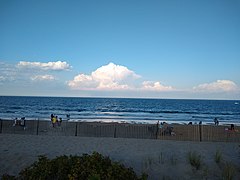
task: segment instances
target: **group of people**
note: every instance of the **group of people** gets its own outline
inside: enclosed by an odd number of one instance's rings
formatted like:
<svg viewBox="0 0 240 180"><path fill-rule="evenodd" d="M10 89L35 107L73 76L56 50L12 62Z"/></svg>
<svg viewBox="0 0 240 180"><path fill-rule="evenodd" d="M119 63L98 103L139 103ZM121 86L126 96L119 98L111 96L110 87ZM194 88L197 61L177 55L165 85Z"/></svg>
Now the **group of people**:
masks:
<svg viewBox="0 0 240 180"><path fill-rule="evenodd" d="M51 114L51 117L52 127L55 127L55 123L56 124L59 126L61 126L62 120L62 118L57 118L59 117L53 114Z"/></svg>
<svg viewBox="0 0 240 180"><path fill-rule="evenodd" d="M157 125L160 131L161 136L162 135L166 135L175 136L176 135L174 131L173 130L173 126L169 126L166 122L161 122L159 125L159 120L157 124Z"/></svg>
<svg viewBox="0 0 240 180"><path fill-rule="evenodd" d="M213 121L216 126L220 125L219 124L219 120L215 117ZM193 123L194 122L189 122L188 125L192 125ZM199 121L199 125L202 125L202 121ZM196 121L195 124L197 124Z"/></svg>
<svg viewBox="0 0 240 180"><path fill-rule="evenodd" d="M157 125L160 131L161 136L162 135L168 135L172 136L176 135L174 131L173 132L173 127L168 125L166 122L161 122L160 124L158 120ZM234 125L235 124L230 124L230 128L225 128L225 130L231 131L238 131L236 130L235 130ZM219 125L219 121L218 118L214 118L214 120L213 120L215 125L217 126ZM192 125L194 123L190 122L189 121L188 125ZM200 126L202 123L202 121L200 121L199 124Z"/></svg>
<svg viewBox="0 0 240 180"><path fill-rule="evenodd" d="M25 117L20 118L22 119L15 118L14 121L13 126L19 126L23 127L24 131L26 128L26 122Z"/></svg>
<svg viewBox="0 0 240 180"><path fill-rule="evenodd" d="M235 131L234 126L234 124L230 124L230 128L225 128L225 130L234 131ZM217 118L214 118L214 122L216 126L217 125L218 127L219 123L219 122Z"/></svg>

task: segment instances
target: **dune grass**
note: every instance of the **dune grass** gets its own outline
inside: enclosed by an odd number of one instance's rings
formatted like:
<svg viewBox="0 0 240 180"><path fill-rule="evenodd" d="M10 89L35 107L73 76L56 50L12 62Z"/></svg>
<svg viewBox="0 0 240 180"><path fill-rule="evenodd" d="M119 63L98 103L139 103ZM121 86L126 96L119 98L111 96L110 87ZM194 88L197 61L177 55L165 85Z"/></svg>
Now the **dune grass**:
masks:
<svg viewBox="0 0 240 180"><path fill-rule="evenodd" d="M202 159L201 155L196 153L197 152L189 152L188 155L188 161L191 165L193 167L197 170L199 170L202 165Z"/></svg>

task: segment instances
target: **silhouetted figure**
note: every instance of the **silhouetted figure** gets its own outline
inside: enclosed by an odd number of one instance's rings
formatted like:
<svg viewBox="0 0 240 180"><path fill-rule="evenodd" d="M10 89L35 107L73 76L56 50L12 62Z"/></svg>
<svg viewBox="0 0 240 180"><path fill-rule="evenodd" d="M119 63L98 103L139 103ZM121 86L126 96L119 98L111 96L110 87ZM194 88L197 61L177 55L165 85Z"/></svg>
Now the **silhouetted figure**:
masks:
<svg viewBox="0 0 240 180"><path fill-rule="evenodd" d="M61 126L62 120L61 116L58 121L58 126Z"/></svg>
<svg viewBox="0 0 240 180"><path fill-rule="evenodd" d="M25 117L22 117L20 121L20 126L22 126L25 131L26 128L26 122Z"/></svg>
<svg viewBox="0 0 240 180"><path fill-rule="evenodd" d="M214 121L215 125L219 125L219 122L217 118L215 116Z"/></svg>
<svg viewBox="0 0 240 180"><path fill-rule="evenodd" d="M22 118L18 120L18 118L16 118L15 117L13 126L17 126L15 125L23 127L24 131L26 129L26 125L25 120L26 122L25 117L22 117Z"/></svg>
<svg viewBox="0 0 240 180"><path fill-rule="evenodd" d="M68 114L66 116L68 121L69 119L70 121L70 114Z"/></svg>

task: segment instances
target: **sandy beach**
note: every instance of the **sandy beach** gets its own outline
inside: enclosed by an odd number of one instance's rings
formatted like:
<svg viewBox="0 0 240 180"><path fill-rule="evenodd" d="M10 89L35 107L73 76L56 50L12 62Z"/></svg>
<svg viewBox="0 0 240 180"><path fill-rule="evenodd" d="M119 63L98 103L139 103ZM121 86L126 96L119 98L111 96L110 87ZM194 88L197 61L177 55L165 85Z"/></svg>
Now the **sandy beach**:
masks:
<svg viewBox="0 0 240 180"><path fill-rule="evenodd" d="M139 124L119 123L109 122L111 123L93 122L79 122L63 121L60 126L57 124L53 127L51 121L37 120L27 120L24 127L19 125L14 125L14 121L10 120L0 120L0 133L7 134L19 134L32 135L55 136L68 136L91 137L101 137L124 138L151 139L171 140L184 141L189 141L230 142L240 142L240 130L239 126L235 126L235 130L229 130L230 125L221 125L217 126L213 125L200 125L196 124L192 125L176 124L166 124L162 127L158 124Z"/></svg>
<svg viewBox="0 0 240 180"><path fill-rule="evenodd" d="M84 153L91 154L94 150L106 156L109 156L112 160L120 162L129 167L133 167L138 174L145 172L149 174L149 179L205 179L206 177L210 179L221 179L222 175L222 170L225 162L229 162L235 166L235 179L239 179L240 175L240 143L212 142L175 141L169 140L139 139L119 138L105 138L65 136L42 136L30 135L8 134L0 134L1 143L0 146L0 174L7 173L14 175L18 174L21 169L30 165L37 159L39 155L45 155L50 158L62 155L80 155ZM200 170L194 170L188 162L187 154L190 152L196 152L201 155L203 164ZM214 159L215 151L220 151L222 155L222 159L220 164L217 164Z"/></svg>

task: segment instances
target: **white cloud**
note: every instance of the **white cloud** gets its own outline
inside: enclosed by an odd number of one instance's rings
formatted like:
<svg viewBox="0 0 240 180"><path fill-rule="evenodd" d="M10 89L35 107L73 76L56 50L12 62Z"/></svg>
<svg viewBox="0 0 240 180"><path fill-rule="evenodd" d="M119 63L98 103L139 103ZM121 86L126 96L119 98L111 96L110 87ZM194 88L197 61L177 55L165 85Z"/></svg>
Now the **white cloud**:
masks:
<svg viewBox="0 0 240 180"><path fill-rule="evenodd" d="M174 89L170 86L165 86L163 85L159 82L147 81L145 81L142 83L143 87L142 89L144 90L157 91L169 91Z"/></svg>
<svg viewBox="0 0 240 180"><path fill-rule="evenodd" d="M238 89L236 84L232 81L228 80L217 80L216 82L208 83L201 84L195 87L192 88L196 91L217 92L225 92L234 91Z"/></svg>
<svg viewBox="0 0 240 180"><path fill-rule="evenodd" d="M0 76L0 81L4 81L6 78L4 76Z"/></svg>
<svg viewBox="0 0 240 180"><path fill-rule="evenodd" d="M42 63L40 62L34 62L20 61L17 65L18 67L23 68L32 68L44 70L68 70L72 67L66 62L59 61L53 62Z"/></svg>
<svg viewBox="0 0 240 180"><path fill-rule="evenodd" d="M0 62L0 81L12 81L16 79L17 75L17 71L15 67L13 65L2 62Z"/></svg>
<svg viewBox="0 0 240 180"><path fill-rule="evenodd" d="M92 79L99 83L98 85L98 89L129 89L131 86L131 81L132 81L140 77L140 76L136 74L132 71L130 70L126 67L118 65L112 64L114 63L110 63L107 65L103 66L99 68L91 74Z"/></svg>
<svg viewBox="0 0 240 180"><path fill-rule="evenodd" d="M50 81L55 80L54 76L50 75L38 75L31 77L31 80L36 81Z"/></svg>
<svg viewBox="0 0 240 180"><path fill-rule="evenodd" d="M73 89L80 89L84 90L97 88L98 84L98 82L93 79L92 76L84 75L85 74L80 74L76 76L75 76L73 80L68 82L68 86L72 88Z"/></svg>
<svg viewBox="0 0 240 180"><path fill-rule="evenodd" d="M140 76L136 74L132 71L130 70L126 67L118 65L113 64L115 63L110 63L107 65L103 66L99 68L95 71L91 73L91 75L80 74L76 76L75 76L73 80L68 82L69 87L73 89L88 90L123 90L130 89L131 87L131 82L140 77Z"/></svg>
<svg viewBox="0 0 240 180"><path fill-rule="evenodd" d="M110 63L107 65L103 66L99 68L95 71L91 73L91 75L80 74L74 77L74 79L68 82L68 86L72 89L81 90L136 90L157 91L163 91L172 90L172 87L168 86L164 86L158 82L154 82L146 81L142 83L138 83L136 80L140 78L142 76L137 75L134 71L129 70L127 67L119 65L115 65L114 63Z"/></svg>

